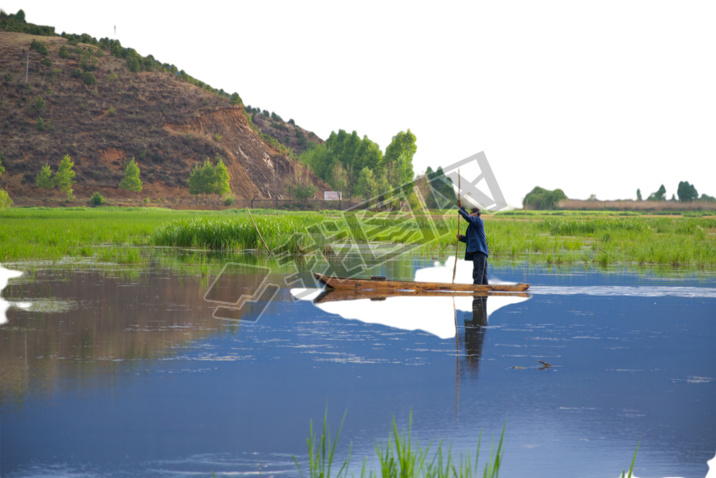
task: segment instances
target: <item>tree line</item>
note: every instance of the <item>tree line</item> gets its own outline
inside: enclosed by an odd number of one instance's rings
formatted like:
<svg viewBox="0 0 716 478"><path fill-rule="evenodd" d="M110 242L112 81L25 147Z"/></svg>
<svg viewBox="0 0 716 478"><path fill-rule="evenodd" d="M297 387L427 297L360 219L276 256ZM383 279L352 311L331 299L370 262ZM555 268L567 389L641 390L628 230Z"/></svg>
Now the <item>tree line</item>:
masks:
<svg viewBox="0 0 716 478"><path fill-rule="evenodd" d="M196 164L188 179L189 194L216 194L220 196L227 196L231 194L230 177L228 170L221 157L217 153L215 165L208 157L202 165ZM72 186L76 183L75 179L74 163L69 155L65 155L58 165L56 173L48 163L44 164L35 179L36 185L43 189L51 189L56 187L66 193L67 200L71 201L75 199ZM124 174L119 184L119 188L133 192L139 192L143 190L140 168L133 157L125 168ZM96 192L91 201L95 206L104 203L104 199ZM0 163L0 174L4 171Z"/></svg>
<svg viewBox="0 0 716 478"><path fill-rule="evenodd" d="M337 132L333 131L324 144L317 145L301 154L298 159L311 168L313 172L335 190L347 193L349 197L358 196L368 199L388 192L397 187L404 187L411 190L414 173L412 161L417 149L415 136L409 129L396 135L383 153L378 145L365 136L361 139L356 132L348 133L342 129Z"/></svg>
<svg viewBox="0 0 716 478"><path fill-rule="evenodd" d="M553 209L557 208L560 200L567 199L566 194L560 189L556 189L552 191L537 186L524 197L523 202L523 207L535 209ZM686 181L681 181L678 185L676 194L672 194L671 201L688 202L699 200L712 202L716 201L714 197L704 194L699 195L695 186ZM647 197L646 201L666 201L666 187L662 184L658 190L652 193ZM636 193L637 201L643 201L641 190L637 189ZM592 195L588 200L596 200L596 196Z"/></svg>
<svg viewBox="0 0 716 478"><path fill-rule="evenodd" d="M708 201L711 202L716 201L716 198L702 193L700 197L695 186L687 181L680 181L678 185L676 194L672 194L671 200L676 201L678 195L678 201L683 202L690 202L698 200ZM658 190L652 193L647 197L647 201L666 201L666 187L662 184ZM637 201L643 201L641 190L637 188Z"/></svg>
<svg viewBox="0 0 716 478"><path fill-rule="evenodd" d="M67 201L71 201L75 199L72 186L76 183L75 179L74 163L69 155L65 155L60 162L58 166L57 171L53 173L51 166L47 163L44 164L35 179L37 186L43 189L51 189L56 187L66 194ZM126 167L124 175L118 187L128 191L138 192L142 191L143 183L140 178L140 170L133 157ZM96 192L92 199L93 204L97 205L103 203L104 199Z"/></svg>

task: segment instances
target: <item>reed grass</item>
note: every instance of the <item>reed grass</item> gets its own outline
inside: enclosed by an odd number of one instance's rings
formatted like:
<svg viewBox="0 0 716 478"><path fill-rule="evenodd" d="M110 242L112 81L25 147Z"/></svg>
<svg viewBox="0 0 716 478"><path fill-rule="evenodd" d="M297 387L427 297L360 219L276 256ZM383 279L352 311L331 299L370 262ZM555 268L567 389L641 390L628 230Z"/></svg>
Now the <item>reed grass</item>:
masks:
<svg viewBox="0 0 716 478"><path fill-rule="evenodd" d="M633 474L634 464L635 466L636 459L640 444L640 441L637 445L631 464L628 473L626 471L622 471L621 478L632 478Z"/></svg>
<svg viewBox="0 0 716 478"><path fill-rule="evenodd" d="M346 413L344 415L335 437L331 442L330 430L327 417L327 408L324 413L323 424L320 437L317 436L314 430L312 420L309 425L309 436L307 440L309 464L308 476L311 478L330 478L338 440L339 439ZM341 465L336 474L336 478L346 476L348 467L350 460L350 450L348 456ZM305 477L295 456L293 456L294 461L301 477Z"/></svg>
<svg viewBox="0 0 716 478"><path fill-rule="evenodd" d="M367 456L363 461L360 474L361 478L374 478L378 476L385 478L469 478L481 476L485 478L498 478L504 454L504 440L506 424L503 428L497 448L492 443L489 457L480 475L479 461L482 433L480 433L475 454L460 454L456 459L453 455L451 447L444 448L442 441L431 453L431 445L423 447L412 439L412 410L407 430L399 430L394 417L392 421L392 428L385 445L375 444L374 449L378 460L379 470L371 470L367 469ZM312 420L309 425L308 450L308 477L313 478L331 478L331 471L339 436L345 418L345 414L334 440L331 440L326 411L320 437L314 432ZM348 456L342 463L335 477L347 476L350 463L350 448ZM304 474L295 455L294 461L302 478Z"/></svg>

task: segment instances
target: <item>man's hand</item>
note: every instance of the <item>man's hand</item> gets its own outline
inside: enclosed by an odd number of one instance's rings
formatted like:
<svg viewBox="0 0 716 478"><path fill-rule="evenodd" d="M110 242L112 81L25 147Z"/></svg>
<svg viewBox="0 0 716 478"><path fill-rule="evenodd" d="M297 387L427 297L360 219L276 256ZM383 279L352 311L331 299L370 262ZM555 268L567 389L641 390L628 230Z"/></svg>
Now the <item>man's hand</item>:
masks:
<svg viewBox="0 0 716 478"><path fill-rule="evenodd" d="M461 234L457 233L456 236L457 239L459 240L461 238Z"/></svg>
<svg viewBox="0 0 716 478"><path fill-rule="evenodd" d="M460 199L458 199L457 202L459 208L462 208L462 203Z"/></svg>

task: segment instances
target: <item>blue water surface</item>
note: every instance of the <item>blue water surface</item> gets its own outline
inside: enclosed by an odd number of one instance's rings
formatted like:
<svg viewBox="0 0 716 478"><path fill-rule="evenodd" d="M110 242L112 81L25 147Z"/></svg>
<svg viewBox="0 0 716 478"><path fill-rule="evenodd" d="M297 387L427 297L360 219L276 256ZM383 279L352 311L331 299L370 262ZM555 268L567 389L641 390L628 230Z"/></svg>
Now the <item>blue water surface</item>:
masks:
<svg viewBox="0 0 716 478"><path fill-rule="evenodd" d="M716 449L716 279L686 275L668 276L632 271L564 271L519 267L491 268L491 278L532 284L531 298L495 310L485 326L473 326L473 310L461 308L456 311L457 338L441 338L428 332L346 319L326 312L309 300L294 301L288 288L281 290L262 316L233 320L212 319L213 304L202 300L211 281L154 267L129 276L96 271L43 270L30 279L13 279L3 297L47 306L8 309L8 323L0 327L2 386L0 400L0 474L4 477L74 476L196 476L256 474L298 476L293 455L306 470L309 422L320 428L325 412L334 435L345 413L337 455L345 457L352 446L351 470L358 475L364 458L376 467L374 445L387 442L393 417L401 430L411 425L414 442L451 447L454 455L475 451L481 433L483 460L505 426L505 454L500 476L555 477L615 477L628 467L639 444L635 473L638 477L704 477ZM417 316L420 312L391 309L386 299L386 314ZM417 258L404 273L408 279L412 270L431 263Z"/></svg>

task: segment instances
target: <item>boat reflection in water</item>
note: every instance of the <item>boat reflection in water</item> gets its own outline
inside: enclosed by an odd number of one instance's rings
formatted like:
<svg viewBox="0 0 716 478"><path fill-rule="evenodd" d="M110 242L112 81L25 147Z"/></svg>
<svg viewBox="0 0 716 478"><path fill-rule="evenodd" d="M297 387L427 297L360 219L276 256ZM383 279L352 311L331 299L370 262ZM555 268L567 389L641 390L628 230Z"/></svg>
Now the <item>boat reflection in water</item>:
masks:
<svg viewBox="0 0 716 478"><path fill-rule="evenodd" d="M466 350L473 350L474 338L481 333L480 328L488 325L489 317L500 308L528 300L530 293L484 292L459 293L447 292L433 292L360 290L291 289L292 295L301 300L310 300L319 308L327 313L338 315L345 319L356 320L372 324L378 324L409 331L420 330L434 335L442 339L457 338L457 317L459 312L471 314L472 320L465 320L466 334ZM452 265L449 259L445 265L436 263L433 267L416 270L414 281L425 282L441 282L450 283L452 279ZM465 278L470 277L471 271L466 267L459 267L456 282L469 283Z"/></svg>

